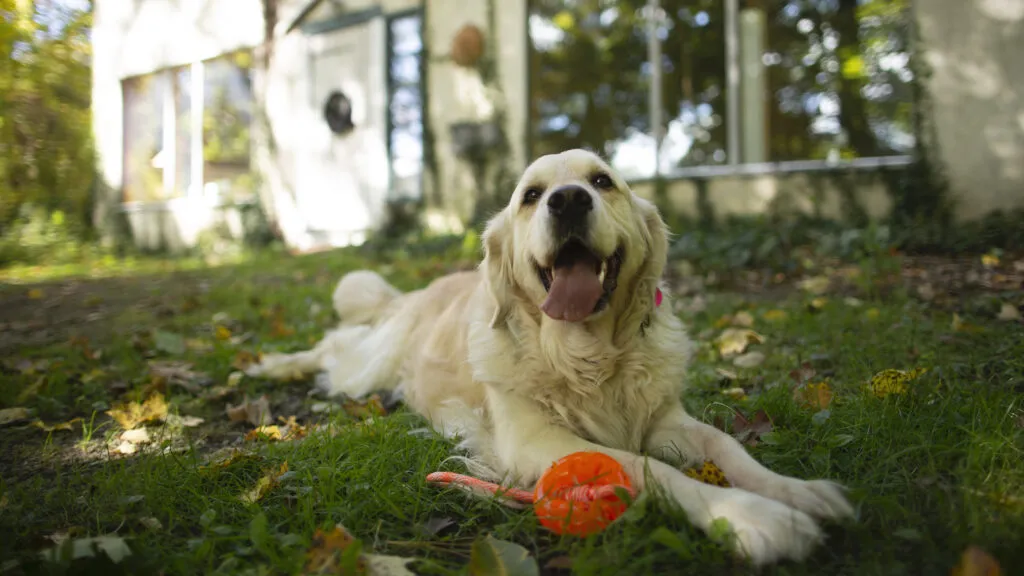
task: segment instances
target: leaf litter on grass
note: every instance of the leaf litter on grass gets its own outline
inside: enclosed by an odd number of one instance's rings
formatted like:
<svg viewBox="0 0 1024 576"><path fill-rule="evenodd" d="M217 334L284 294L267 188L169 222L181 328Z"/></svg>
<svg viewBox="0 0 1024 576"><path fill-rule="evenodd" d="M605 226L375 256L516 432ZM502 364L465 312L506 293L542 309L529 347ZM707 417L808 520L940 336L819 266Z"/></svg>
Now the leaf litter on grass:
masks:
<svg viewBox="0 0 1024 576"><path fill-rule="evenodd" d="M125 430L130 430L143 423L159 420L163 421L168 413L168 406L163 394L154 391L144 402L126 402L116 406L106 412L110 416Z"/></svg>
<svg viewBox="0 0 1024 576"><path fill-rule="evenodd" d="M270 410L269 400L266 395L261 395L257 400L250 400L246 397L242 404L234 406L228 405L225 410L226 414L230 421L235 422L247 422L254 426L264 426L271 425L274 421Z"/></svg>
<svg viewBox="0 0 1024 576"><path fill-rule="evenodd" d="M289 471L288 461L284 461L278 468L271 468L267 469L254 486L239 497L241 501L248 504L252 504L260 500L275 487L280 484L280 478Z"/></svg>
<svg viewBox="0 0 1024 576"><path fill-rule="evenodd" d="M917 379L927 371L927 368L916 368L911 370L887 369L881 371L872 376L867 384L867 388L876 396L880 398L885 398L894 395L904 395L908 390L909 384Z"/></svg>
<svg viewBox="0 0 1024 576"><path fill-rule="evenodd" d="M358 540L341 524L337 524L329 533L319 528L314 534L311 545L307 552L303 573L308 575L319 574L350 574L354 576L397 576L414 575L406 566L416 558L410 558L372 554L362 552L362 543Z"/></svg>
<svg viewBox="0 0 1024 576"><path fill-rule="evenodd" d="M538 576L540 572L536 561L524 547L514 543L494 538L490 535L478 539L472 544L469 568L469 575L474 576Z"/></svg>

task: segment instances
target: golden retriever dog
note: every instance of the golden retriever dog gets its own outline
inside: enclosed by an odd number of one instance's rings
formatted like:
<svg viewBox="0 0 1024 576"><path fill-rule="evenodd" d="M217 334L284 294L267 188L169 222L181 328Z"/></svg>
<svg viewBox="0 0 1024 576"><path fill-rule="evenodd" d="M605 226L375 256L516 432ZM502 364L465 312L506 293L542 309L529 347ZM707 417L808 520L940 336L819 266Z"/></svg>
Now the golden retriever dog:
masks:
<svg viewBox="0 0 1024 576"><path fill-rule="evenodd" d="M637 485L654 482L685 511L691 523L707 532L715 519L726 518L734 533L738 551L757 566L783 559L803 560L824 537L817 521L850 517L853 512L841 486L828 480L804 480L780 475L759 464L729 435L688 415L680 399L693 346L665 294L662 306L658 294L668 246L666 227L654 205L633 194L621 177L596 155L579 149L539 158L525 170L507 206L489 222L483 235L485 254L478 271L456 273L439 279L423 289L402 295L375 272L359 271L342 277L333 298L342 323L311 351L267 355L249 374L271 377L326 371L329 394L359 397L376 390L400 390L407 405L427 419L434 429L461 442L472 472L528 489L553 462L576 451L600 451L619 461ZM711 460L723 470L733 488L714 487L686 476L679 467Z"/></svg>

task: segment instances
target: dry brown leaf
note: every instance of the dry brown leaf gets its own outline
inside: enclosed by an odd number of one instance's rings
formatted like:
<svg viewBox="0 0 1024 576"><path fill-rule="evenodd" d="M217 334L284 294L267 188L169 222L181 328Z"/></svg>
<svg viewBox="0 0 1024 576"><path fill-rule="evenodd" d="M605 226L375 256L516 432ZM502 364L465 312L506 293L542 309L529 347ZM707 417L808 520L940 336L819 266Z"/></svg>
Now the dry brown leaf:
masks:
<svg viewBox="0 0 1024 576"><path fill-rule="evenodd" d="M165 419L168 412L168 407L164 396L158 392L150 395L143 403L131 402L120 404L105 412L114 419L126 430L130 430L145 422Z"/></svg>
<svg viewBox="0 0 1024 576"><path fill-rule="evenodd" d="M319 528L314 534L311 545L306 555L306 562L304 570L305 574L328 574L337 573L340 569L339 563L341 556L349 546L353 544L356 540L341 524L337 524L331 532L325 532ZM365 573L366 565L364 558L358 558L358 572Z"/></svg>
<svg viewBox="0 0 1024 576"><path fill-rule="evenodd" d="M824 381L816 383L809 383L795 387L793 391L793 399L802 407L817 410L823 410L829 407L833 398L833 394L828 383Z"/></svg>
<svg viewBox="0 0 1024 576"><path fill-rule="evenodd" d="M244 503L254 503L260 500L271 490L279 484L280 477L288 472L288 464L286 460L280 467L276 469L272 468L265 471L263 476L258 480L256 485L250 490L241 495L240 498Z"/></svg>
<svg viewBox="0 0 1024 576"><path fill-rule="evenodd" d="M364 402L358 402L354 400L348 400L343 403L342 407L349 416L360 419L365 419L373 417L385 415L387 412L379 395L373 394L367 398Z"/></svg>
<svg viewBox="0 0 1024 576"><path fill-rule="evenodd" d="M998 561L978 546L972 545L965 550L962 555L959 564L952 569L951 576L1001 576L1002 572Z"/></svg>
<svg viewBox="0 0 1024 576"><path fill-rule="evenodd" d="M763 409L759 409L754 415L752 419L747 419L741 412L737 411L734 417L732 434L741 442L751 447L756 446L762 436L772 431L773 427L771 419Z"/></svg>
<svg viewBox="0 0 1024 576"><path fill-rule="evenodd" d="M753 330L742 328L726 328L714 342L719 352L724 358L744 352L748 345L752 343L762 343L765 338Z"/></svg>
<svg viewBox="0 0 1024 576"><path fill-rule="evenodd" d="M242 404L235 406L227 406L226 413L229 419L233 422L247 422L255 426L265 426L273 423L273 419L270 408L269 401L266 395L262 395L257 400L251 401L246 397Z"/></svg>

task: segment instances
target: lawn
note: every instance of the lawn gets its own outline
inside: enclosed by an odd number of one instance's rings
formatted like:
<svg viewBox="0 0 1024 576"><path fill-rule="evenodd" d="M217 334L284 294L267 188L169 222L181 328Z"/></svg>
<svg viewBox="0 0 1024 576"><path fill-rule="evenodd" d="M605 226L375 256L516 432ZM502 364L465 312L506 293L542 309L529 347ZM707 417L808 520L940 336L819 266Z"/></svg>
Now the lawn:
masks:
<svg viewBox="0 0 1024 576"><path fill-rule="evenodd" d="M23 270L0 285L0 409L0 573L304 574L316 560L339 570L354 566L360 554L408 557L410 570L423 574L482 574L484 535L522 546L545 574L743 574L752 572L718 543L689 527L681 512L655 498L640 499L618 523L588 539L555 536L541 528L531 513L427 485L423 479L432 470L460 470L449 443L424 430L424 422L387 398L333 402L311 393L312 381L274 382L239 376L238 369L260 352L298 350L315 342L334 321L329 294L345 270L372 266L402 289L414 288L445 272L473 266L472 251L458 246L431 255L344 250L305 256L260 255L219 267L137 265L95 278ZM806 261L782 275L755 270L709 286L691 266L672 265L677 309L701 343L685 400L692 413L742 436L755 456L779 472L804 478L829 477L849 485L859 520L828 528L829 540L805 564L786 563L765 570L769 574L949 574L969 546L976 546L1010 573L1024 563L1024 325L1012 315L1023 302L1019 270L1011 259L919 260L888 256L865 262ZM119 561L97 552L76 560L42 561L41 553L64 541L64 550L98 536ZM258 411L226 410L265 397L275 426L252 434ZM907 371L895 378L872 378L888 369ZM363 556L379 574L382 556ZM769 425L748 426L761 410ZM345 542L339 524L356 540Z"/></svg>

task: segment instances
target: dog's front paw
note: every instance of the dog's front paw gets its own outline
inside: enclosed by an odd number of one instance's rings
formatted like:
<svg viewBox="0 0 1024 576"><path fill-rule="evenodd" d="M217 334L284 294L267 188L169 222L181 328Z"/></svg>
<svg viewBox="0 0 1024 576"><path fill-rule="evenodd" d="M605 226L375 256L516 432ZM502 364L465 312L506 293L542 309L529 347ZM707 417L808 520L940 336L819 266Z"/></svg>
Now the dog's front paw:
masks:
<svg viewBox="0 0 1024 576"><path fill-rule="evenodd" d="M759 566L786 559L803 561L824 538L822 531L810 516L785 504L753 493L740 490L730 490L729 494L711 505L708 511L712 520L720 518L726 519L735 538L734 542L737 552L745 556L755 565Z"/></svg>
<svg viewBox="0 0 1024 576"><path fill-rule="evenodd" d="M779 501L814 517L829 520L838 520L852 518L855 511L845 496L845 488L836 482L825 480L804 480L783 476L777 474L774 478L757 486L756 492L771 499Z"/></svg>

